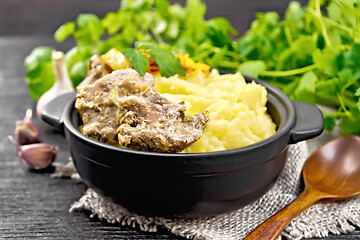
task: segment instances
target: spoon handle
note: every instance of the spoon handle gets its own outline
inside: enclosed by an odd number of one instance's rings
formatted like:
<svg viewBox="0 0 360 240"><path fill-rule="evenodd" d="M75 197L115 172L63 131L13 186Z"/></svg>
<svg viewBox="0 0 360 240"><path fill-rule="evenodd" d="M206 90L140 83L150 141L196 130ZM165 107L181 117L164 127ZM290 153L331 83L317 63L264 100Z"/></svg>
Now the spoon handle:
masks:
<svg viewBox="0 0 360 240"><path fill-rule="evenodd" d="M303 211L318 201L323 197L321 193L313 189L311 191L306 188L299 197L292 202L281 210L269 218L264 222L256 228L248 235L243 240L254 240L252 239L261 240L275 240L281 233L290 222L294 218L298 215Z"/></svg>

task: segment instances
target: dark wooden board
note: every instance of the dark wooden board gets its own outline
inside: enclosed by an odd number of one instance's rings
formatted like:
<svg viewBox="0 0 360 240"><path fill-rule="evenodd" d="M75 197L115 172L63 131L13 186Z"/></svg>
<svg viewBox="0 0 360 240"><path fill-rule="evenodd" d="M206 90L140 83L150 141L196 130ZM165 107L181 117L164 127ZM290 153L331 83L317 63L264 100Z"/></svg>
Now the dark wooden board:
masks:
<svg viewBox="0 0 360 240"><path fill-rule="evenodd" d="M96 0L73 0L69 1L51 0L0 0L0 35L33 34L51 34L56 30L58 26L67 21L73 21L79 13L93 13L100 17L104 17L108 11L116 11L119 6L119 0L106 0L102 1ZM206 0L207 8L207 18L219 16L225 17L233 24L235 28L239 30L239 34L244 33L248 28L255 15L254 12L275 11L283 14L290 0L226 0L222 1L216 0ZM177 2L183 4L187 1L185 0L169 0L173 3ZM306 4L307 0L299 0L299 2Z"/></svg>
<svg viewBox="0 0 360 240"><path fill-rule="evenodd" d="M23 66L23 61L33 48L39 45L50 45L62 50L68 50L72 45L71 40L61 44L55 43L50 35L61 23L74 19L79 12L94 12L101 16L119 6L117 1L102 1L88 0L66 1L26 0L1 0L0 5L0 39L0 186L0 239L125 239L146 239L150 240L161 239L183 239L162 229L155 233L148 233L129 227L109 224L96 218L90 218L90 213L86 211L81 211L73 213L68 212L69 206L85 192L85 186L68 179L51 179L48 172L36 172L30 171L20 163L16 153L16 147L9 142L7 136L14 133L15 121L22 118L27 108L34 108L34 102L29 98L24 80L25 70ZM288 1L277 0L273 1L260 0L224 1L208 0L208 17L224 16L230 19L240 32L244 32L248 27L256 11L274 10L282 12ZM56 161L65 163L70 155L64 138L50 127L43 123L35 121L36 125L42 130L42 141L59 146L60 150ZM347 235L331 236L325 239L360 239L360 231L358 230Z"/></svg>

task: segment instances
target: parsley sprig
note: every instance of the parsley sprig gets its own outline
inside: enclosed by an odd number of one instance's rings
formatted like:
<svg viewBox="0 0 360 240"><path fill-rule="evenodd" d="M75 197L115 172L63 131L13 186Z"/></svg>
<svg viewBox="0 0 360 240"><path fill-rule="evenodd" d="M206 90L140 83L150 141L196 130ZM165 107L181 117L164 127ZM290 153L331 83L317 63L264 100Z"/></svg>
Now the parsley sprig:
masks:
<svg viewBox="0 0 360 240"><path fill-rule="evenodd" d="M149 54L155 61L159 68L160 73L162 76L169 77L173 76L178 73L180 76L185 76L185 71L183 67L180 63L180 61L171 51L164 49L159 48L155 48L145 52ZM132 48L128 48L123 51L123 55L124 54L126 58L130 60L130 65L138 72L143 76L150 65L149 59L143 54L145 51L141 52L141 50L136 49Z"/></svg>
<svg viewBox="0 0 360 240"><path fill-rule="evenodd" d="M240 55L246 59L238 68L242 73L261 78L268 81L281 89L292 99L313 104L321 104L338 109L333 113L324 113L326 130L332 130L338 121L343 134L360 134L360 64L360 5L360 0L332 0L328 1L310 0L306 6L302 6L299 2L293 1L289 5L282 20L276 12L259 13L246 34L237 40Z"/></svg>

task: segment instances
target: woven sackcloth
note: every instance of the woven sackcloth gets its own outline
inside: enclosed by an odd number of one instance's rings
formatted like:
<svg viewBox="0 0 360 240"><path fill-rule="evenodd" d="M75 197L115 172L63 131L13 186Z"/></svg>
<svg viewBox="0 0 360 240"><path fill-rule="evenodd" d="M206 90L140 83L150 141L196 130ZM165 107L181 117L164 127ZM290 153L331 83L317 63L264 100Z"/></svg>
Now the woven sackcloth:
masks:
<svg viewBox="0 0 360 240"><path fill-rule="evenodd" d="M86 190L83 196L70 207L70 212L83 209L88 210L92 212L91 217L96 216L101 219L105 219L110 223L118 223L129 226L138 227L144 231L156 231L160 228L164 228L175 234L189 239L218 240L236 240L244 238L249 232L262 222L296 198L299 194L301 190L301 170L304 162L308 156L308 147L306 142L301 142L290 146L285 167L274 186L262 197L253 203L242 208L228 213L210 217L187 219L176 219L157 217L150 218L138 215L131 212L107 198L98 194L91 189ZM341 202L323 203L315 204L292 221L282 234L282 237L288 239L297 239L315 237L326 237L329 233L336 234L346 233L354 230L356 226L360 227L360 197ZM57 164L53 177L78 177L72 164L66 165ZM311 148L315 149L314 142L310 142Z"/></svg>

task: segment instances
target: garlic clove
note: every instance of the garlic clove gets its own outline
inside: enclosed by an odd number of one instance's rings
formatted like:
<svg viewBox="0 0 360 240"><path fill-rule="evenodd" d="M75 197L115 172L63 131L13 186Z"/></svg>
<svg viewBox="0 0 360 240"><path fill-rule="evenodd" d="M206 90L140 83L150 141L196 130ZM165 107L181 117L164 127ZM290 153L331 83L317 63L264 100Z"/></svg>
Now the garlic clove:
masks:
<svg viewBox="0 0 360 240"><path fill-rule="evenodd" d="M39 119L41 119L41 113L45 106L54 99L58 96L70 92L75 91L67 70L64 53L60 51L52 51L52 63L54 71L55 77L55 82L53 86L46 92L41 96L36 105L36 114Z"/></svg>
<svg viewBox="0 0 360 240"><path fill-rule="evenodd" d="M58 147L45 143L35 143L33 144L18 146L18 154L22 162L29 167L33 169L43 169L51 165L51 164L55 159L56 155L58 151Z"/></svg>
<svg viewBox="0 0 360 240"><path fill-rule="evenodd" d="M23 120L16 121L15 136L16 141L17 145L31 144L32 143L38 142L40 134L40 132L38 128L32 123L32 111L31 109L27 109L26 114Z"/></svg>

